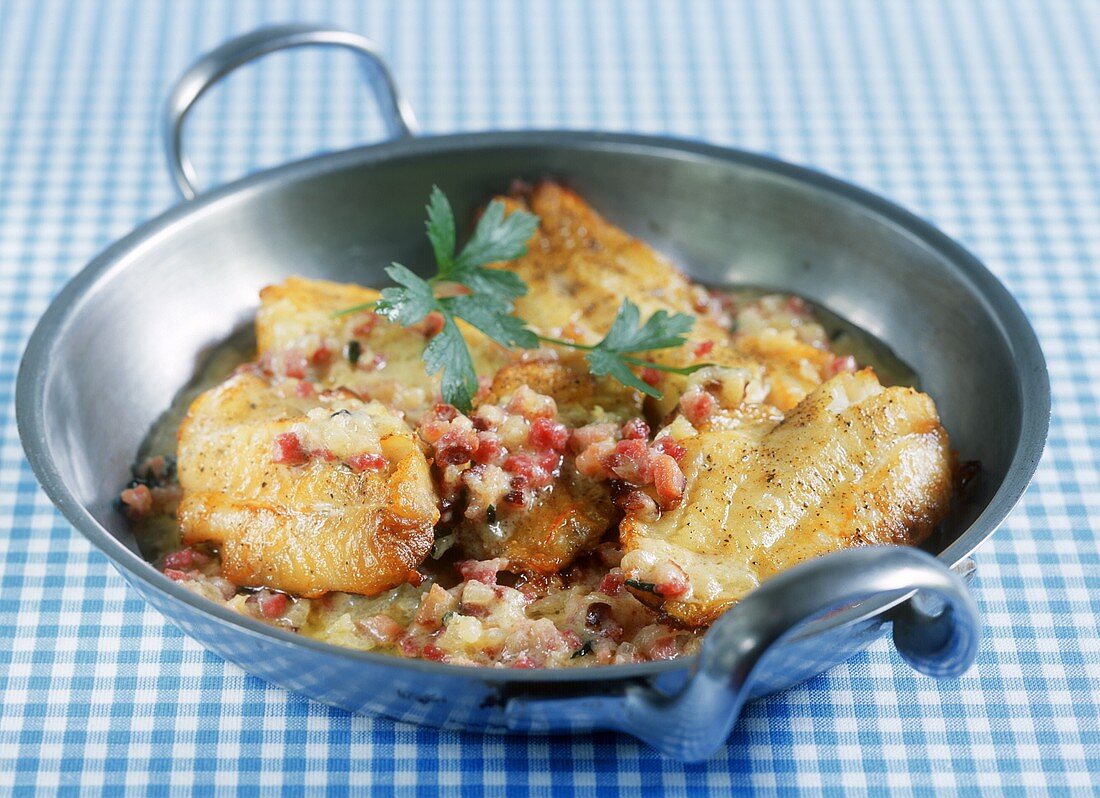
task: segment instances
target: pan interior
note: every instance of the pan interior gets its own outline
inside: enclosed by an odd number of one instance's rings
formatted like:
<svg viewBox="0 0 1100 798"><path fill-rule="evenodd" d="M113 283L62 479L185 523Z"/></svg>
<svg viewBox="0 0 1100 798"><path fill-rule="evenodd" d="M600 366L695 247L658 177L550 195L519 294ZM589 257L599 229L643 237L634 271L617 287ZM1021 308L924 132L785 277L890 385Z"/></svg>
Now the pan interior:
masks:
<svg viewBox="0 0 1100 798"><path fill-rule="evenodd" d="M506 190L513 179L560 178L608 218L667 254L696 280L718 286L766 286L818 302L886 343L920 378L921 387L932 395L961 458L982 461L982 476L933 547L958 560L993 530L1000 517L975 525L1016 464L1024 428L1028 386L1004 320L1004 302L1019 313L991 276L933 231L888 205L833 181L756 157L627 137L504 134L423 140L342 153L259 175L168 213L110 249L77 279L42 322L32 367L40 435L31 458L46 463L57 483L51 493L69 498L132 553L138 548L114 501L145 433L218 344L251 320L260 288L294 274L381 285L388 263L425 264L431 257L423 232L423 203L434 183L449 195L459 219L469 219L488 196Z"/></svg>

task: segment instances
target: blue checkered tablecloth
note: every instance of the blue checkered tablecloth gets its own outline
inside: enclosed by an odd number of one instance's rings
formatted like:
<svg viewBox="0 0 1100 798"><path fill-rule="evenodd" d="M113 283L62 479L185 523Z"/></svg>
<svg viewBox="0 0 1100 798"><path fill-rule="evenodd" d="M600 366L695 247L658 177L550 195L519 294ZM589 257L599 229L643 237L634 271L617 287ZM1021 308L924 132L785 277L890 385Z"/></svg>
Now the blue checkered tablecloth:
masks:
<svg viewBox="0 0 1100 798"><path fill-rule="evenodd" d="M236 791L252 794L373 787L378 794L608 795L725 795L738 790L856 793L1091 794L1100 778L1100 559L1095 534L1100 513L1100 160L1100 5L1095 2L919 2L397 2L72 2L0 0L0 793ZM960 681L940 683L914 675L884 641L851 662L786 693L750 705L724 753L697 767L667 761L626 737L506 738L444 733L328 709L262 683L200 649L137 599L105 561L48 503L25 464L14 424L13 383L20 353L36 319L64 282L105 245L176 201L161 155L159 112L169 84L192 59L229 36L272 21L328 21L376 39L428 132L539 127L596 128L669 133L776 154L868 186L932 220L983 258L1019 298L1038 329L1050 366L1056 408L1048 450L1032 489L1001 531L978 552L975 594L987 627L977 665ZM299 50L245 69L203 100L191 123L190 147L204 180L217 181L308 154L377 139L382 129L348 54Z"/></svg>

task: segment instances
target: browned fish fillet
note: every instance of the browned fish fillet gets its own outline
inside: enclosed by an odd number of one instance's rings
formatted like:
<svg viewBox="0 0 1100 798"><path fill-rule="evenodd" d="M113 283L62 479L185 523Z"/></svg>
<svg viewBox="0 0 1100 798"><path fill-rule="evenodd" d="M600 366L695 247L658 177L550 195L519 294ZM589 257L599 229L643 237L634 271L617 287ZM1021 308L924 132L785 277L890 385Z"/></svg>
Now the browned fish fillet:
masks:
<svg viewBox="0 0 1100 798"><path fill-rule="evenodd" d="M625 555L622 566L628 579L659 584L671 574L686 577L687 592L663 596L664 611L691 627L706 625L761 581L803 560L843 547L880 543L919 544L945 515L952 495L954 459L931 398L910 388L882 388L870 370L834 377L810 393L782 422L772 428L752 426L704 431L680 441L688 450L681 463L688 482L683 503L655 520L627 516L620 527ZM641 595L652 602L662 601L661 595Z"/></svg>
<svg viewBox="0 0 1100 798"><path fill-rule="evenodd" d="M183 494L178 516L184 543L209 542L219 546L225 576L239 585L269 587L308 597L336 590L371 595L402 583L429 552L434 538L433 527L439 516L428 463L402 417L375 402L366 403L343 393L307 400L272 385L259 376L243 372L201 395L192 406L179 432L178 472Z"/></svg>

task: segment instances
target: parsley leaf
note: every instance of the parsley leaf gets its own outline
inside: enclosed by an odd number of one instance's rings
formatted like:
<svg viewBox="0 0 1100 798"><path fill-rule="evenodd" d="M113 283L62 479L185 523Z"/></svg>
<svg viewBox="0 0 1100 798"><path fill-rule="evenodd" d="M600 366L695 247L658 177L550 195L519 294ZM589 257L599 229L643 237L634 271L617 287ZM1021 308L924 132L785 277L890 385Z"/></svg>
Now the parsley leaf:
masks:
<svg viewBox="0 0 1100 798"><path fill-rule="evenodd" d="M622 383L646 394L656 399L660 399L662 395L660 391L643 380L632 370L624 359L617 353L597 348L589 352L586 356L591 372L597 376L610 376Z"/></svg>
<svg viewBox="0 0 1100 798"><path fill-rule="evenodd" d="M539 344L538 336L526 327L522 319L510 314L510 307L507 311L499 302L480 294L471 294L442 299L440 303L456 316L463 319L489 337L506 347L515 347L527 349L537 348Z"/></svg>
<svg viewBox="0 0 1100 798"><path fill-rule="evenodd" d="M473 235L456 260L454 265L460 269L481 266L489 263L511 260L526 254L528 240L538 227L539 221L537 216L521 210L515 210L506 217L504 203L498 200L492 200L479 220Z"/></svg>
<svg viewBox="0 0 1100 798"><path fill-rule="evenodd" d="M432 285L401 264L394 263L385 271L400 287L388 287L382 290L380 299L375 303L374 312L392 321L407 327L421 321L431 312L439 309Z"/></svg>
<svg viewBox="0 0 1100 798"><path fill-rule="evenodd" d="M682 346L694 324L694 317L680 313L669 315L665 310L659 310L641 324L639 307L625 297L606 336L587 353L586 358L593 374L597 376L609 375L621 382L657 399L661 398L661 393L634 373L629 365L638 365L681 374L689 374L710 364L698 364L686 367L673 367L649 362L629 356L634 353Z"/></svg>
<svg viewBox="0 0 1100 798"><path fill-rule="evenodd" d="M640 312L638 307L628 299L624 299L610 329L604 339L596 347L612 352L627 353L678 347L686 343L686 334L690 332L694 324L694 318L686 314L679 313L672 315L663 310L658 310L644 324L640 324Z"/></svg>
<svg viewBox="0 0 1100 798"><path fill-rule="evenodd" d="M464 411L469 410L478 388L478 382L472 357L465 341L452 315L444 310L444 325L441 331L432 338L423 352L423 356L429 376L441 372L441 393L445 401Z"/></svg>
<svg viewBox="0 0 1100 798"><path fill-rule="evenodd" d="M433 185L428 205L426 207L428 217L426 222L427 236L432 246L436 261L441 272L449 269L453 263L455 254L456 240L455 223L452 208L446 196L438 186Z"/></svg>

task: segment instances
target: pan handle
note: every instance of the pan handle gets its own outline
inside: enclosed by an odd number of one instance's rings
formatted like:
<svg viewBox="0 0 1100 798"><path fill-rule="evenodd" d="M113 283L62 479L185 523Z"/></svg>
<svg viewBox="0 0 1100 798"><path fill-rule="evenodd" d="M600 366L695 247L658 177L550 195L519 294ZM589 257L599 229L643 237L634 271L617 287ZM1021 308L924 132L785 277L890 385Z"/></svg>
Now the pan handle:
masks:
<svg viewBox="0 0 1100 798"><path fill-rule="evenodd" d="M647 684L634 684L612 695L543 699L518 697L509 700L504 713L512 728L562 732L587 725L631 733L669 756L688 762L702 761L716 752L725 742L739 716L757 674L757 666L767 653L817 618L871 599L887 599L917 592L891 612L894 642L901 656L919 672L936 677L957 677L967 670L975 658L979 634L977 610L963 579L932 555L909 547L880 546L845 550L802 564L767 581L727 612L707 633L694 673L680 691L671 696Z"/></svg>
<svg viewBox="0 0 1100 798"><path fill-rule="evenodd" d="M183 125L187 115L197 100L222 78L241 66L269 53L302 46L330 46L346 48L360 55L363 67L371 87L377 97L387 124L388 138L412 137L419 129L412 109L399 92L391 74L373 42L365 37L345 30L304 24L285 24L261 28L228 41L203 56L188 68L173 87L165 107L163 125L164 139L169 168L180 192L185 199L193 199L198 193L194 168L183 151L182 141Z"/></svg>

